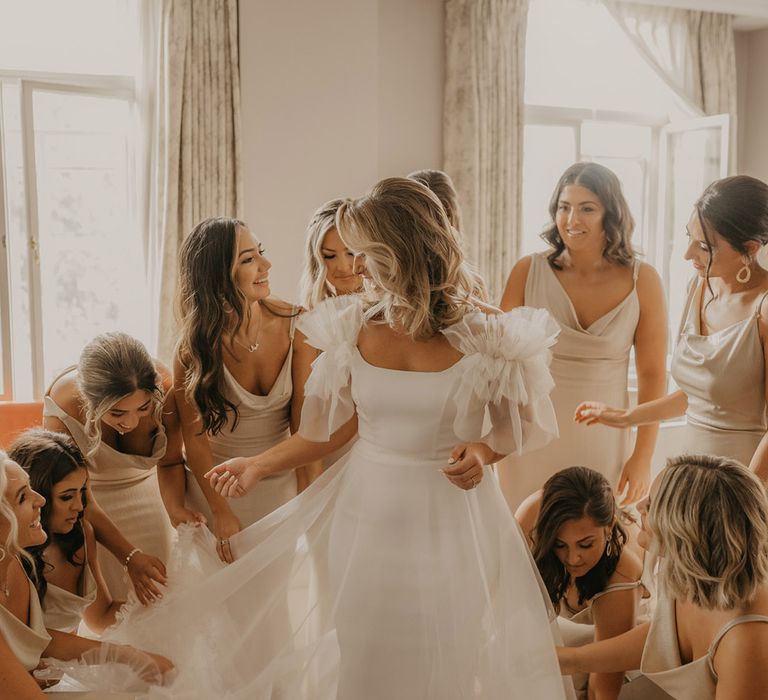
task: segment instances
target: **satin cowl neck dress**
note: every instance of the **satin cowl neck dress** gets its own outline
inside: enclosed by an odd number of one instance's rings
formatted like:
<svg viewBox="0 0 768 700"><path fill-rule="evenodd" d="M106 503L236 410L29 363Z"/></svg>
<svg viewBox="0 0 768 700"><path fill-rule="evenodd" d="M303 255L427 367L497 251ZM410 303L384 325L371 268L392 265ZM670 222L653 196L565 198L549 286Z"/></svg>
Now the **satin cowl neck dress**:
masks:
<svg viewBox="0 0 768 700"><path fill-rule="evenodd" d="M760 441L768 429L768 420L766 416L765 363L759 331L758 319L768 292L756 302L753 313L741 321L709 335L702 335L700 317L705 279L695 279L691 284L681 324L679 338L672 358L671 373L678 387L688 396L687 420L679 453L711 454L735 459L748 467Z"/></svg>
<svg viewBox="0 0 768 700"><path fill-rule="evenodd" d="M637 293L637 280L640 262L635 261L633 269L633 289L620 303L585 329L579 322L574 306L547 259L547 252L533 253L525 287L524 300L525 306L546 309L559 324L560 330L553 352L551 371L555 384L552 399L557 418L559 437L542 449L508 457L499 464L499 478L505 497L513 510L532 493L541 488L547 479L562 469L572 466L586 466L602 473L614 487L631 449L631 430L598 425L588 426L574 422L575 409L583 401L597 401L620 408L629 407L628 370L630 354L640 316L640 305Z"/></svg>

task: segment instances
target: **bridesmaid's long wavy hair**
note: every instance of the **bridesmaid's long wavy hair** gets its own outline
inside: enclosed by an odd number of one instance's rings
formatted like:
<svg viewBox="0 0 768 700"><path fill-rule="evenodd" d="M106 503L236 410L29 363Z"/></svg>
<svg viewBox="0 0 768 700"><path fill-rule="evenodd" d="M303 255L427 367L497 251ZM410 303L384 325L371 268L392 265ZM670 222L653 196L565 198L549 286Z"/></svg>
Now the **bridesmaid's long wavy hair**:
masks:
<svg viewBox="0 0 768 700"><path fill-rule="evenodd" d="M121 332L109 332L97 336L85 346L81 353L77 367L77 383L85 416L84 431L89 442L87 456L91 457L97 451L102 439L101 421L103 417L117 402L139 390L149 393L153 401L153 416L157 426L161 424L165 394L161 380L152 358L142 343L128 334Z"/></svg>
<svg viewBox="0 0 768 700"><path fill-rule="evenodd" d="M367 303L366 317L379 319L391 326L401 329L416 339L425 339L460 320L479 301L473 296L474 280L463 256L458 238L438 197L422 184L406 178L387 178L378 183L363 197L343 202L337 214L336 227L342 240L355 253L364 255L367 272L376 288Z"/></svg>
<svg viewBox="0 0 768 700"><path fill-rule="evenodd" d="M301 304L305 309L310 310L323 300L333 295L327 280L327 269L322 253L322 244L327 233L335 226L336 214L344 200L334 199L324 204L314 212L306 231L304 266L301 283Z"/></svg>
<svg viewBox="0 0 768 700"><path fill-rule="evenodd" d="M239 415L237 406L226 397L224 374L223 348L225 335L230 335L229 348L234 353L232 334L251 319L251 310L245 295L235 283L235 267L237 260L237 228L248 228L241 220L225 217L216 217L202 220L184 240L180 253L176 308L181 334L176 353L185 370L185 396L190 403L197 406L202 422L202 432L217 434L225 427L231 414L233 418L232 429L237 426ZM267 301L260 300L259 304L273 315L287 316Z"/></svg>
<svg viewBox="0 0 768 700"><path fill-rule="evenodd" d="M708 249L708 257L705 277L710 294L709 305L715 296L709 278L714 248L712 232L716 232L735 250L743 256L750 256L746 244L751 241L756 241L762 246L768 244L768 184L756 178L744 175L738 175L715 181L708 186L694 205Z"/></svg>
<svg viewBox="0 0 768 700"><path fill-rule="evenodd" d="M18 463L28 473L31 488L45 498L46 502L41 511L41 525L48 534L48 542L28 550L34 561L37 575L37 590L42 603L48 588L44 574L47 567L42 555L50 543L55 541L70 564L77 567L83 566L86 562L78 559L76 555L84 545L85 540L82 522L84 510L80 514L71 531L65 534L58 534L51 531L50 523L54 497L53 492L55 485L77 469L87 470L87 462L72 438L64 434L50 431L40 428L33 428L22 433L13 443L8 454L9 458ZM87 497L83 494L83 507L87 506Z"/></svg>
<svg viewBox="0 0 768 700"><path fill-rule="evenodd" d="M631 212L622 192L620 181L611 170L599 164L590 162L580 162L569 167L563 174L557 184L549 204L550 223L541 235L542 239L550 245L551 251L547 257L551 266L557 269L562 269L560 257L566 248L557 228L556 219L560 197L564 188L570 185L582 186L595 194L603 205L605 209L603 224L605 235L605 245L603 251L603 257L610 262L629 267L634 262L636 255L632 247L631 240L635 225Z"/></svg>
<svg viewBox="0 0 768 700"><path fill-rule="evenodd" d="M589 517L600 527L611 528L605 551L597 564L584 575L575 579L580 605L605 589L617 565L628 535L620 520L626 517L618 508L609 482L601 473L585 467L575 466L561 470L547 480L544 486L540 512L530 536L533 542L533 556L555 609L559 609L570 582L570 576L554 550L560 529L569 521Z"/></svg>

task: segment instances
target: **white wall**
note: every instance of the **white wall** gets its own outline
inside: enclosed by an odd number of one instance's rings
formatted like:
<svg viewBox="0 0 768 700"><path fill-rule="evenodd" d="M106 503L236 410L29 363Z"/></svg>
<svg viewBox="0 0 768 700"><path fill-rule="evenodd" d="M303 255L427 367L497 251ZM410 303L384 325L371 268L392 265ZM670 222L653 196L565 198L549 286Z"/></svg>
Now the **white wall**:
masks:
<svg viewBox="0 0 768 700"><path fill-rule="evenodd" d="M739 133L740 141L738 171L743 174L748 174L768 182L768 29L741 33L737 45L737 69L739 73Z"/></svg>
<svg viewBox="0 0 768 700"><path fill-rule="evenodd" d="M264 242L274 266L271 275L273 292L294 300L302 262L304 229L312 211L325 201L337 196L357 196L384 176L401 175L419 167L440 167L442 162L443 26L442 0L245 0L240 3L241 92L242 96L244 219Z"/></svg>

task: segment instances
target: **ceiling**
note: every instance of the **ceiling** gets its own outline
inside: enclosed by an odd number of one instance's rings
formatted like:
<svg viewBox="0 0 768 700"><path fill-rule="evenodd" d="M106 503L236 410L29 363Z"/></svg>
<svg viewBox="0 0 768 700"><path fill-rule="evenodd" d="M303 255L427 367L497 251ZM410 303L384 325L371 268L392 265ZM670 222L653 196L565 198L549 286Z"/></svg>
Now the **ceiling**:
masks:
<svg viewBox="0 0 768 700"><path fill-rule="evenodd" d="M726 13L735 15L734 29L746 31L768 28L768 0L642 0L643 4L683 8ZM630 0L617 0L621 2Z"/></svg>

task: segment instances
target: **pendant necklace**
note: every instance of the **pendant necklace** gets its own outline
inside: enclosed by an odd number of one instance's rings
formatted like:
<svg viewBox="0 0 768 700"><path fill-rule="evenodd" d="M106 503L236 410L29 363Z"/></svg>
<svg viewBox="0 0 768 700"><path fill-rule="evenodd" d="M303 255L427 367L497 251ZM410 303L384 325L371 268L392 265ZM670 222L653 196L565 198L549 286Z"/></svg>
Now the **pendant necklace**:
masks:
<svg viewBox="0 0 768 700"><path fill-rule="evenodd" d="M236 336L233 335L233 340L239 345L245 349L250 353L254 353L259 347L259 340L263 319L263 309L259 319L259 325L257 330L256 337L254 342L247 345L238 340Z"/></svg>

